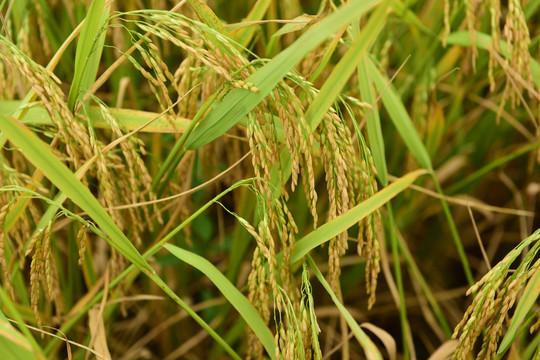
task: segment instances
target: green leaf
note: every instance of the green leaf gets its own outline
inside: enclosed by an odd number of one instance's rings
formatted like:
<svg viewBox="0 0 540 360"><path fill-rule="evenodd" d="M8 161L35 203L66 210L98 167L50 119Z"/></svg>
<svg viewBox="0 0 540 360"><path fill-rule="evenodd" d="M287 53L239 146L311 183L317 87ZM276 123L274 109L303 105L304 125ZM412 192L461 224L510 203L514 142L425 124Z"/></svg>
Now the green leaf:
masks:
<svg viewBox="0 0 540 360"><path fill-rule="evenodd" d="M68 97L68 108L73 111L75 108L76 102L80 95L85 93L90 87L95 80L102 53L106 32L101 30L105 25L107 21L109 13L109 7L105 8L105 0L93 0L90 5L77 45L75 60L75 71L73 75L73 80Z"/></svg>
<svg viewBox="0 0 540 360"><path fill-rule="evenodd" d="M259 314L250 302L220 271L205 258L176 246L167 243L164 247L175 256L181 260L196 268L203 273L213 282L223 295L235 308L257 336L265 348L270 358L275 359L275 349L274 338L271 332L262 319Z"/></svg>
<svg viewBox="0 0 540 360"><path fill-rule="evenodd" d="M366 102L372 105L372 109L368 111L366 123L369 140L369 147L372 154L375 167L377 171L377 175L383 185L388 185L388 177L385 153L385 148L380 119L378 106L375 95L370 74L367 70L367 58L365 58L358 64L358 78L361 97Z"/></svg>
<svg viewBox="0 0 540 360"><path fill-rule="evenodd" d="M358 64L365 56L369 48L379 33L385 23L385 19L387 14L387 5L383 2L373 14L359 36L354 41L345 54L338 63L326 81L306 112L305 117L312 130L316 129L322 119L341 92L355 70Z"/></svg>
<svg viewBox="0 0 540 360"><path fill-rule="evenodd" d="M428 172L424 170L417 170L407 174L358 205L349 210L348 212L326 223L296 242L295 246L295 250L291 257L291 264L300 261L310 251L320 245L348 229L360 220L380 207L404 190L420 176Z"/></svg>
<svg viewBox="0 0 540 360"><path fill-rule="evenodd" d="M283 77L305 56L314 48L331 35L350 22L356 19L377 4L381 0L356 0L342 7L337 11L323 20L300 37L296 42L280 53L246 80L259 90L256 92L238 88L231 90L210 112L193 131L186 144L188 149L196 149L212 141L222 135L243 118L262 100L269 94Z"/></svg>
<svg viewBox="0 0 540 360"><path fill-rule="evenodd" d="M427 151L418 133L415 128L409 115L394 87L389 83L389 79L381 74L380 72L370 59L368 61L370 74L379 93L381 93L383 103L392 121L404 142L413 155L423 168L433 170L431 160Z"/></svg>

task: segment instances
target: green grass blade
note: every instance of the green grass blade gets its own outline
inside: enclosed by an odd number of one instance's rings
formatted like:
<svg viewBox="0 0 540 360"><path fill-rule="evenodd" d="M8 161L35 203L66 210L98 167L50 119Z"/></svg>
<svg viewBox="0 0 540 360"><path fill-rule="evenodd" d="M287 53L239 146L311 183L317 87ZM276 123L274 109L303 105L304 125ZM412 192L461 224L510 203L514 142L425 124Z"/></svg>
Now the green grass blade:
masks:
<svg viewBox="0 0 540 360"><path fill-rule="evenodd" d="M181 299L169 288L150 266L130 241L116 225L98 201L90 192L62 162L56 158L46 144L42 142L39 138L21 123L11 117L0 116L0 131L5 132L12 143L21 148L26 158L42 171L47 178L64 193L78 206L89 215L96 224L103 230L105 234L98 234L109 242L109 244L156 283L159 287L177 303L219 343L236 359L241 359L228 344L200 317Z"/></svg>
<svg viewBox="0 0 540 360"><path fill-rule="evenodd" d="M529 313L532 308L535 304L540 294L540 269L536 269L534 274L529 281L518 304L508 329L501 343L497 352L497 355L501 355L505 353L513 342L516 336L517 332L521 329L523 321Z"/></svg>
<svg viewBox="0 0 540 360"><path fill-rule="evenodd" d="M358 77L360 92L362 100L372 105L372 109L368 111L366 123L369 140L369 145L378 177L383 185L388 185L388 179L387 166L386 162L384 140L382 132L378 107L370 75L367 69L367 59L365 58L358 64Z"/></svg>
<svg viewBox="0 0 540 360"><path fill-rule="evenodd" d="M245 81L253 84L258 90L258 92L237 88L230 91L195 129L189 138L186 145L188 149L196 149L212 141L223 134L243 118L262 100L271 92L280 80L306 55L329 36L359 17L381 0L358 0L347 4L302 35L298 40L253 74Z"/></svg>
<svg viewBox="0 0 540 360"><path fill-rule="evenodd" d="M212 264L205 258L176 246L167 243L164 247L175 256L181 260L196 268L207 276L218 288L226 299L233 305L260 340L271 359L275 359L275 350L274 337L256 310L246 297Z"/></svg>
<svg viewBox="0 0 540 360"><path fill-rule="evenodd" d="M431 160L427 151L418 133L415 128L409 115L399 96L387 77L382 75L373 63L369 58L369 71L375 85L382 98L383 103L393 123L406 145L413 155L423 168L433 170Z"/></svg>
<svg viewBox="0 0 540 360"><path fill-rule="evenodd" d="M393 209L390 202L386 204L388 214L387 216L389 232L388 233L390 240L392 255L394 266L395 280L398 291L399 307L400 321L403 341L404 359L411 359L411 350L408 345L412 342L408 328L409 321L407 316L407 312L401 267L400 255L398 245Z"/></svg>
<svg viewBox="0 0 540 360"><path fill-rule="evenodd" d="M372 360L383 360L382 356L371 340L360 327L349 312L334 293L326 280L316 265L312 258L308 255L307 260L309 266L314 273L316 277L328 293L351 329L356 339L364 349L367 359Z"/></svg>
<svg viewBox="0 0 540 360"><path fill-rule="evenodd" d="M383 3L377 7L377 9L370 17L368 22L346 53L338 63L326 81L306 112L305 117L312 130L316 129L322 119L341 92L344 86L349 80L351 76L358 64L365 56L369 48L379 33L385 23L385 19L387 15L387 4Z"/></svg>
<svg viewBox="0 0 540 360"><path fill-rule="evenodd" d="M295 243L295 250L291 257L291 263L294 263L302 259L311 250L350 228L360 220L380 207L404 190L420 176L427 173L425 170L417 170L405 175L363 202L351 209L346 213L324 224Z"/></svg>
<svg viewBox="0 0 540 360"><path fill-rule="evenodd" d="M90 5L77 45L75 60L75 70L72 83L68 97L68 107L73 111L75 108L76 102L79 96L88 90L95 79L100 61L106 32L100 30L105 26L109 12L109 7L105 8L105 0L93 0Z"/></svg>

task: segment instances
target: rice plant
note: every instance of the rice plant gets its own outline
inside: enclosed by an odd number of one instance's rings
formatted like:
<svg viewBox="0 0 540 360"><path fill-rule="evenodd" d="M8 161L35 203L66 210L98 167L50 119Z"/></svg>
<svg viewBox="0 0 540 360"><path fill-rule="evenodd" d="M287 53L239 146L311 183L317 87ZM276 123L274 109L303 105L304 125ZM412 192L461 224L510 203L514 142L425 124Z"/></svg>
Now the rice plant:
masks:
<svg viewBox="0 0 540 360"><path fill-rule="evenodd" d="M0 350L6 359L327 359L540 359L538 327L539 265L540 122L539 1L402 1L397 0L305 1L206 1L0 0L0 324Z"/></svg>

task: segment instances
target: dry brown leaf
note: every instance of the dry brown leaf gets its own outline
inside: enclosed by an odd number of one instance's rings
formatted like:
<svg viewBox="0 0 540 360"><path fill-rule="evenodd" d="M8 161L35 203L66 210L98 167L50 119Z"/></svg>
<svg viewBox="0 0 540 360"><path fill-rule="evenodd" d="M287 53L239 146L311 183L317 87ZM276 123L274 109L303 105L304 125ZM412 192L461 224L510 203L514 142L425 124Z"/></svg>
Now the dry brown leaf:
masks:
<svg viewBox="0 0 540 360"><path fill-rule="evenodd" d="M458 344L458 340L449 340L444 343L430 356L428 360L445 360L450 358L453 354Z"/></svg>

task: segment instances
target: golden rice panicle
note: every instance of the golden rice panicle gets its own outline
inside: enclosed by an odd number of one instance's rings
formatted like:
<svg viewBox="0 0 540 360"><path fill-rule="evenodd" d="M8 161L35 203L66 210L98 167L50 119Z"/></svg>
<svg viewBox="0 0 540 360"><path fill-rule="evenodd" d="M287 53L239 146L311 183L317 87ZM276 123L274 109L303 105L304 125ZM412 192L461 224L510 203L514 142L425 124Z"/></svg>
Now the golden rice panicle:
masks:
<svg viewBox="0 0 540 360"><path fill-rule="evenodd" d="M0 98L7 100L12 100L16 98L17 94L17 85L21 86L25 86L24 82L16 80L16 71L13 70L13 65L7 62L0 61Z"/></svg>
<svg viewBox="0 0 540 360"><path fill-rule="evenodd" d="M351 203L351 197L355 198L353 193L354 184L349 182L354 179L354 175L350 175L347 169L351 164L351 160L345 158L348 157L356 158L356 154L351 154L346 135L339 118L335 113L330 113L325 115L319 127L319 141L321 144L321 160L324 167L329 203L329 208L327 218L327 222L342 214L346 213L350 207ZM328 277L330 285L335 292L339 287L339 277L341 272L340 265L340 259L345 253L348 247L348 233L345 231L329 241L329 266Z"/></svg>
<svg viewBox="0 0 540 360"><path fill-rule="evenodd" d="M260 247L256 247L253 254L252 269L248 278L248 286L249 292L248 299L262 317L266 324L268 324L270 319L270 298L269 293L271 290L268 286L266 269L265 264L266 263L265 258L260 249ZM263 358L263 348L262 344L256 335L251 331L248 332L248 359L259 359ZM256 232L252 229L252 234Z"/></svg>
<svg viewBox="0 0 540 360"><path fill-rule="evenodd" d="M520 245L510 252L479 281L469 289L468 294L476 292L472 303L465 313L461 321L456 327L453 334L453 338L458 338L459 343L452 359L456 360L466 359L473 354L476 341L482 336L482 344L481 349L476 358L489 360L496 357L498 342L503 331L503 326L505 322L505 315L510 311L519 295L526 286L528 281L540 268L540 260L534 261L540 249L540 229L523 241ZM516 270L511 272L510 267L525 249L528 249L526 254L522 257Z"/></svg>
<svg viewBox="0 0 540 360"><path fill-rule="evenodd" d="M307 151L304 155L304 163L301 169L301 173L303 184L303 186L310 211L313 218L313 228L316 229L318 224L318 220L317 205L318 195L315 187L314 164L314 160L312 155L310 151ZM315 136L313 133L309 132L306 143L309 149L313 149L315 142Z"/></svg>
<svg viewBox="0 0 540 360"><path fill-rule="evenodd" d="M212 79L201 67L202 62L198 58L191 56L187 56L180 64L174 74L174 82L178 84L179 94L185 94L185 97L178 103L178 115L187 118L193 118L196 114L199 108L198 103L200 98L202 103L204 103L206 99L201 98L202 86L207 86L213 83ZM203 76L206 81L202 82Z"/></svg>
<svg viewBox="0 0 540 360"><path fill-rule="evenodd" d="M359 255L365 259L366 263L366 272L365 276L366 284L366 291L369 296L368 303L368 309L371 309L375 302L375 297L378 275L380 271L380 249L379 245L380 241L384 241L384 231L380 211L376 210L367 216L359 222L358 243L357 250ZM366 200L378 191L377 183L375 178L373 160L369 150L366 149L361 161L361 190L357 197L358 203Z"/></svg>
<svg viewBox="0 0 540 360"><path fill-rule="evenodd" d="M369 296L368 303L368 309L371 309L375 303L376 297L376 292L378 277L380 270L380 252L379 241L384 241L384 232L382 224L381 216L379 211L376 211L368 217L368 226L365 227L366 232L365 251L363 251L366 263L366 272L365 276L366 284L366 291Z"/></svg>
<svg viewBox="0 0 540 360"><path fill-rule="evenodd" d="M320 330L315 313L315 308L311 284L309 280L309 272L306 262L303 263L302 280L302 297L301 302L302 324L301 331L303 338L305 350L305 356L307 359L316 358L322 358L322 353L320 347L318 335Z"/></svg>
<svg viewBox="0 0 540 360"><path fill-rule="evenodd" d="M52 53L52 49L50 44L49 39L45 30L45 25L43 20L44 18L43 9L39 0L35 0L33 1L37 14L36 19L37 27L39 34L40 41L37 43L41 44L41 50L45 57L50 57Z"/></svg>
<svg viewBox="0 0 540 360"><path fill-rule="evenodd" d="M531 43L530 35L523 10L521 6L521 2L517 0L509 0L506 21L503 32L507 42L507 53L511 55L509 60L505 60L505 63L527 82L533 86L532 75L530 69L530 58L529 47ZM504 91L502 104L509 96L513 109L517 105L518 93L522 92L523 87L520 83L516 84L516 88L511 84L511 80L507 80Z"/></svg>
<svg viewBox="0 0 540 360"><path fill-rule="evenodd" d="M291 182L291 190L294 191L298 181L298 175L302 176L304 188L312 217L314 221L313 225L314 229L317 227L318 217L316 209L317 198L318 198L315 188L313 161L314 136L307 123L304 114L304 108L297 95L293 92L292 88L284 82L280 82L280 90L282 94L279 99L280 103L279 116L283 124L285 142L291 156L292 165Z"/></svg>
<svg viewBox="0 0 540 360"><path fill-rule="evenodd" d="M300 307L298 300L298 291L294 285L294 279L289 269L290 256L294 248L294 236L298 230L290 212L285 204L279 198L267 204L267 196L259 189L254 189L257 197L262 219L259 223L257 230L245 220L237 216L238 220L255 239L257 244L248 281L249 287L249 299L261 314L267 323L270 318L270 306L273 301L274 313L285 314L297 311ZM278 330L275 339L279 354L288 354L295 349L296 343L292 342L296 337L290 335L292 330L287 328L288 320L285 320L285 325L281 324L280 314L276 324ZM280 268L276 259L276 243L275 236L279 237L283 254L282 268ZM253 338L250 342L250 353L255 354L261 349ZM269 212L272 207L273 216ZM273 235L276 231L278 235Z"/></svg>
<svg viewBox="0 0 540 360"><path fill-rule="evenodd" d="M447 38L451 31L450 19L451 7L450 3L451 4L450 0L444 0L443 7L444 15L443 19L444 25L444 30L442 38L442 43L445 48L447 45ZM452 4L454 3L453 1Z"/></svg>
<svg viewBox="0 0 540 360"><path fill-rule="evenodd" d="M109 167L113 170L107 172L103 178L105 182L102 187L103 191L108 192L107 197L108 206L141 202L147 201L147 196L152 200L156 199L151 189L152 180L139 152L143 143L134 138L130 137L120 142L121 153L122 157L118 156L100 156L98 161L108 162L108 165L102 163L101 167ZM141 244L141 235L145 230L144 224L148 223L150 231L152 228L152 222L143 222L141 214L136 208L129 208L119 220L121 224L125 224L124 229L130 228L137 245ZM114 137L121 138L126 131L121 128L121 125L108 108L103 103L98 102L103 117L107 122L111 129ZM150 217L147 207L142 207L142 212L146 218ZM109 182L117 178L116 182ZM109 172L111 175L109 179Z"/></svg>
<svg viewBox="0 0 540 360"><path fill-rule="evenodd" d="M275 213L272 205L272 188L267 185L271 183L271 170L273 166L279 164L279 153L275 139L272 135L275 131L273 124L264 124L264 112L255 108L255 115L248 115L248 138L250 148L252 152L252 163L256 179L257 188L265 195L266 199L264 203L268 206L266 210L272 220L270 225L272 229L274 225Z"/></svg>
<svg viewBox="0 0 540 360"><path fill-rule="evenodd" d="M478 56L478 51L476 45L476 31L477 15L479 7L481 0L464 0L465 5L466 9L466 18L467 28L469 32L469 36L471 43L472 56L472 60L473 70L476 71L476 59Z"/></svg>
<svg viewBox="0 0 540 360"><path fill-rule="evenodd" d="M78 253L79 257L78 263L81 267L82 266L85 260L85 256L87 245L87 240L88 242L86 231L86 227L85 225L81 225L76 237L76 242L78 245L79 249Z"/></svg>
<svg viewBox="0 0 540 360"><path fill-rule="evenodd" d="M276 210L277 218L277 226L278 235L281 240L281 249L283 254L281 272L280 270L281 277L280 279L286 294L291 300L293 304L297 304L296 290L294 286L294 282L293 273L290 269L290 260L291 256L294 252L295 236L298 231L298 229L292 215L284 201L279 201L282 199L276 199L274 206Z"/></svg>
<svg viewBox="0 0 540 360"><path fill-rule="evenodd" d="M306 313L301 310L301 304L296 305L283 289L279 288L279 292L276 297L275 301L282 304L281 308L275 313L276 325L276 333L274 337L274 341L276 346L276 359L299 359L306 353L306 343L302 340L303 334L301 333L302 325L302 318L297 316L297 314L301 315ZM307 329L307 323L305 325Z"/></svg>
<svg viewBox="0 0 540 360"><path fill-rule="evenodd" d="M45 289L48 289L47 285L50 285L52 282L50 258L51 254L50 245L50 241L52 222L49 222L44 229L37 229L29 243L25 256L32 254L32 259L30 267L30 294L31 306L38 325L41 329L41 318L39 310L39 301L41 293L41 284L43 283ZM49 300L52 301L52 290L49 294Z"/></svg>
<svg viewBox="0 0 540 360"><path fill-rule="evenodd" d="M490 10L491 34L493 39L492 44L494 50L499 52L501 51L500 46L501 35L500 32L500 23L501 15L500 0L489 0L488 6ZM490 90L493 92L495 89L496 83L495 85L494 71L496 67L497 62L494 56L491 53L488 64L488 76L490 84Z"/></svg>
<svg viewBox="0 0 540 360"><path fill-rule="evenodd" d="M8 41L4 37L0 37L0 60L11 64L23 74L25 79L29 82L43 104L53 122L56 127L56 131L55 135L66 147L66 151L68 155L68 161L72 163L75 167L79 167L81 160L85 160L90 159L93 155L92 149L90 145L89 135L86 127L80 123L68 108L64 100L65 96L59 86L60 82L54 74L45 68L35 62L22 52L15 45Z"/></svg>
<svg viewBox="0 0 540 360"><path fill-rule="evenodd" d="M168 88L167 87L168 79L174 79L170 73L167 66L163 61L156 51L153 51L149 44L152 43L146 43L146 48L137 42L132 45L134 45L143 59L146 66L144 69L140 64L138 69L146 80L151 89L151 93L154 95L160 106L161 112L170 107L171 116L175 116L174 111L172 108L173 102L170 97Z"/></svg>

